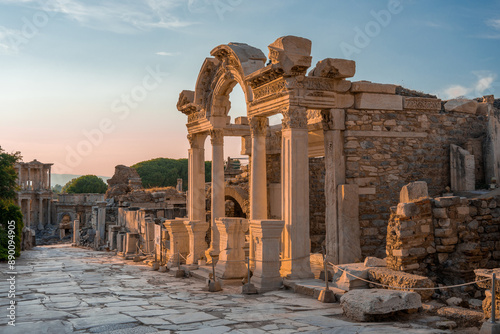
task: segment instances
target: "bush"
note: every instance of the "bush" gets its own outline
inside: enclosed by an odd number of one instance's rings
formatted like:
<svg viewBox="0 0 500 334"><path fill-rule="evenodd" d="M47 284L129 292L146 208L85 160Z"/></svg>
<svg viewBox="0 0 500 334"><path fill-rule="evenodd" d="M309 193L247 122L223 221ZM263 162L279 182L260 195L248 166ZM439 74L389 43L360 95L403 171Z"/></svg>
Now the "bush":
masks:
<svg viewBox="0 0 500 334"><path fill-rule="evenodd" d="M20 255L21 245L21 239L23 226L23 216L20 208L14 204L10 201L0 200L0 261L4 261L8 260L8 252L9 240L13 240L15 245L15 252L14 256L17 257ZM13 234L9 234L9 221L15 221L15 232L13 236L8 237Z"/></svg>
<svg viewBox="0 0 500 334"><path fill-rule="evenodd" d="M177 178L183 178L183 186L184 190L187 190L188 182L188 159L178 159L159 158L141 162L131 166L136 169L142 180L143 188L165 187L170 186L175 187L177 184ZM206 182L209 182L211 178L211 162L205 162L205 168Z"/></svg>

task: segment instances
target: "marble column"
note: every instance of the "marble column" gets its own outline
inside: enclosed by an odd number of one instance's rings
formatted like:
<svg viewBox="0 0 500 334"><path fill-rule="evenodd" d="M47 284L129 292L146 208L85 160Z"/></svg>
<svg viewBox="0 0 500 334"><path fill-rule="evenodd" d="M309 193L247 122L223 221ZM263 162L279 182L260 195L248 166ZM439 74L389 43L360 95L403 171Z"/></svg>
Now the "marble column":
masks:
<svg viewBox="0 0 500 334"><path fill-rule="evenodd" d="M28 167L28 189L31 190L33 189L31 183L31 169L32 168Z"/></svg>
<svg viewBox="0 0 500 334"><path fill-rule="evenodd" d="M220 252L218 261L215 269L217 277L224 279L231 279L242 278L247 275L247 267L245 261L245 253L243 248L245 241L245 236L243 230L243 225L247 223L247 220L243 218L217 218L216 222L220 235Z"/></svg>
<svg viewBox="0 0 500 334"><path fill-rule="evenodd" d="M340 250L339 215L337 195L337 190L341 184L345 184L345 158L343 152L343 130L345 130L345 111L342 109L328 109L322 111L325 158L325 200L326 204L325 215L326 234L325 239L326 250L328 261L337 264L341 263L339 257Z"/></svg>
<svg viewBox="0 0 500 334"><path fill-rule="evenodd" d="M183 222L187 230L189 238L189 254L187 258L186 264L198 264L198 260L200 260L207 248L207 244L205 238L209 225L206 221L193 220L188 220Z"/></svg>
<svg viewBox="0 0 500 334"><path fill-rule="evenodd" d="M211 242L210 247L206 252L206 258L210 261L214 255L216 258L220 252L219 247L219 241L220 235L216 223L216 219L225 216L224 179L224 152L223 148L224 138L222 129L214 129L210 131L212 150L212 179L211 186L212 184L211 203Z"/></svg>
<svg viewBox="0 0 500 334"><path fill-rule="evenodd" d="M48 190L51 190L51 170L49 166L48 177Z"/></svg>
<svg viewBox="0 0 500 334"><path fill-rule="evenodd" d="M204 222L206 221L205 198L205 161L204 146L206 135L202 134L191 134L187 136L190 143L190 148L188 152L188 214L189 220L198 220Z"/></svg>
<svg viewBox="0 0 500 334"><path fill-rule="evenodd" d="M314 277L310 264L310 243L309 220L309 169L308 146L307 113L305 108L296 106L290 106L283 110L282 131L282 168L281 173L282 215L285 225L282 236L282 243L283 261L281 267L281 275L293 279Z"/></svg>
<svg viewBox="0 0 500 334"><path fill-rule="evenodd" d="M284 225L284 221L280 220L251 220L250 225L250 229L255 242L255 254L256 264L251 281L260 293L280 288L282 284L282 279L280 275L280 258L279 254L280 248L280 239Z"/></svg>
<svg viewBox="0 0 500 334"><path fill-rule="evenodd" d="M52 223L51 216L51 207L52 201L51 203L52 197L52 192L51 194L50 192L49 197L47 200L47 224L51 224Z"/></svg>
<svg viewBox="0 0 500 334"><path fill-rule="evenodd" d="M27 199L27 216L26 214L27 222L27 227L31 228L31 198Z"/></svg>
<svg viewBox="0 0 500 334"><path fill-rule="evenodd" d="M250 184L250 192L249 196L250 202L250 219L267 219L267 185L266 162L266 138L268 125L268 121L267 117L251 117L249 120L251 135L251 161ZM250 229L250 239L249 256L251 260L250 265L252 269L255 268L255 263L253 260L255 256L255 247L252 235Z"/></svg>

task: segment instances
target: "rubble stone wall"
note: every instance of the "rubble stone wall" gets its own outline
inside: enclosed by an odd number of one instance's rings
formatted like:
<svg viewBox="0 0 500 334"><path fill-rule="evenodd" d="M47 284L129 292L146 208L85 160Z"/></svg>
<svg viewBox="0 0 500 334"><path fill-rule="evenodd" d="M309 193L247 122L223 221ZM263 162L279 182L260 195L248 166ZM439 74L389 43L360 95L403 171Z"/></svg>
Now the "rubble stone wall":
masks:
<svg viewBox="0 0 500 334"><path fill-rule="evenodd" d="M390 216L390 207L398 203L399 191L403 185L413 181L426 181L429 186L429 195L434 197L444 192L450 181L449 147L451 143L464 147L469 139L482 137L487 131L487 116L478 113L450 112L443 110L370 110L348 109L346 113L346 130L344 150L346 158L346 182L360 185L360 224L362 231L361 245L363 256L384 256L387 231L387 222ZM401 132L401 137L380 136L384 131ZM364 131L367 135L358 135ZM435 104L440 100L433 99Z"/></svg>
<svg viewBox="0 0 500 334"><path fill-rule="evenodd" d="M474 277L474 269L483 268L491 269L500 266L500 209L500 195L486 199L468 199L455 196L437 198L413 203L400 203L397 210L393 212L389 221L387 237L387 263L390 268L417 274L446 277L449 282L473 281Z"/></svg>

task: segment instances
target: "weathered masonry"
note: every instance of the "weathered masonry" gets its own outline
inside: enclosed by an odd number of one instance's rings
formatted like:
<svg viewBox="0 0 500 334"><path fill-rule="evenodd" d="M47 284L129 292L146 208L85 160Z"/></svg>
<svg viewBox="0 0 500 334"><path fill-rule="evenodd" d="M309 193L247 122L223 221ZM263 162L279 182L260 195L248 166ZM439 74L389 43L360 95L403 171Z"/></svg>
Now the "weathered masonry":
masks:
<svg viewBox="0 0 500 334"><path fill-rule="evenodd" d="M422 180L429 183L429 196L438 196L449 186L461 185L464 177L469 178L465 185L489 183L492 176L499 178L498 127L493 96L474 100L453 100L445 103L434 96L408 90L395 85L346 80L355 75L355 62L350 60L328 58L319 61L312 70L311 41L296 36L284 36L269 45L269 59L258 49L242 43L231 43L216 47L202 65L194 91L182 91L176 108L188 117L189 161L188 221L193 225L205 223L204 143L209 136L212 144L211 242L206 254L209 259L220 252L220 235L216 221L224 216L224 136L241 136L243 149L250 157L249 219L250 223L250 257L254 259L256 246L266 231L252 231L252 227L263 221L283 222L280 250L283 261L280 270L282 276L301 278L311 276L309 259L312 230L315 248L324 241L330 262L350 263L372 254L383 257L390 207L398 203L399 189L408 182ZM231 120L229 95L236 84L241 86L246 98L247 116ZM450 145L457 145L473 157L457 157L450 174ZM269 126L268 117L282 114L282 125Z"/></svg>
<svg viewBox="0 0 500 334"><path fill-rule="evenodd" d="M51 223L51 204L52 194L50 181L51 177L51 169L52 163L42 163L36 160L29 162L20 162L15 165L18 175L17 181L19 188L17 193L18 205L21 209L23 214L25 227L33 229L43 229L46 225Z"/></svg>

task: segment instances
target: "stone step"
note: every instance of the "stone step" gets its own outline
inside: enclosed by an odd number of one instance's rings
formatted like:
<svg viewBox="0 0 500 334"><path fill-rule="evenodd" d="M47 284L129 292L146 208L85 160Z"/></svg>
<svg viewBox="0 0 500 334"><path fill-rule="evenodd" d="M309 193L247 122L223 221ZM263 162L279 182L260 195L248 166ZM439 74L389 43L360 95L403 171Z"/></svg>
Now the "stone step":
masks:
<svg viewBox="0 0 500 334"><path fill-rule="evenodd" d="M291 289L296 293L304 295L313 297L314 299L318 298L321 291L325 289L325 282L321 280L317 279L292 280L284 278L283 282L285 287ZM333 291L337 300L346 293L346 291L330 286L329 290Z"/></svg>

